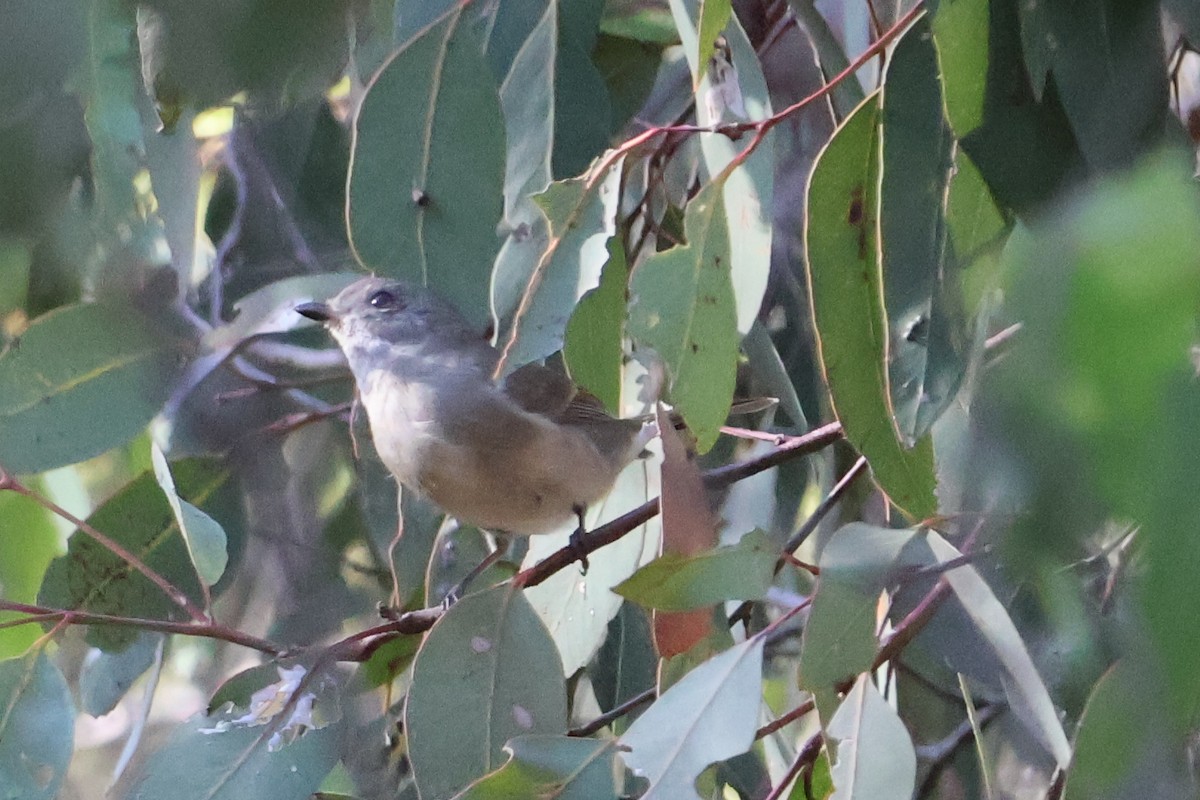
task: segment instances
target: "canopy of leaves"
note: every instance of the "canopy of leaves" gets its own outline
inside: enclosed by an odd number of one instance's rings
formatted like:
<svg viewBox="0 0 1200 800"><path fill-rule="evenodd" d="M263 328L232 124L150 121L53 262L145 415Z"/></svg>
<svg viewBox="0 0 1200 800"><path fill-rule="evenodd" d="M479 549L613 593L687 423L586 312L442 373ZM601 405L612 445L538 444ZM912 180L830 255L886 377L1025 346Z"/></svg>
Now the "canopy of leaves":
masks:
<svg viewBox="0 0 1200 800"><path fill-rule="evenodd" d="M7 0L0 19L0 795L34 798L685 798L1196 797L1200 424L1196 373L1200 302L1200 14L1191 0L822 0L360 0L351 4L250 0ZM467 331L421 317L425 342L367 348L394 376L392 407L410 412L435 380L486 397L538 375L517 397L529 428L445 416L457 395L406 421L414 437L375 448L378 371L351 372L327 331L300 316L367 273L423 285L459 310ZM516 487L537 457L554 462L553 489L587 482L572 472L588 450L544 452L518 436L556 424L612 453L601 413L651 424L611 487L559 530L525 539L474 527L431 502L447 482L469 499L500 494L463 482L456 466L485 463ZM381 457L422 459L429 436L453 440L434 468L401 486ZM463 360L427 348L440 340L495 347L492 374L464 373Z"/></svg>

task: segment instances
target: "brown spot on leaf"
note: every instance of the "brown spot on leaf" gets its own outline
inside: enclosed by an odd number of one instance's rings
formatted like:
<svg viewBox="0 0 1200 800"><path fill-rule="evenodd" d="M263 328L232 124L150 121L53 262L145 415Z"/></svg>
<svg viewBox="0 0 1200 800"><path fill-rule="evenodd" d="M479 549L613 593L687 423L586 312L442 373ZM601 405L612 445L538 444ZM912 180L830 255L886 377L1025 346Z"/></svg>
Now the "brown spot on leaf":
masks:
<svg viewBox="0 0 1200 800"><path fill-rule="evenodd" d="M868 256L867 249L868 237L865 217L864 194L863 185L857 185L851 191L851 201L847 218L849 224L857 228L858 242L858 254L860 259L864 259Z"/></svg>
<svg viewBox="0 0 1200 800"><path fill-rule="evenodd" d="M863 217L863 187L859 185L853 188L851 192L851 202L847 220L852 225L860 225Z"/></svg>

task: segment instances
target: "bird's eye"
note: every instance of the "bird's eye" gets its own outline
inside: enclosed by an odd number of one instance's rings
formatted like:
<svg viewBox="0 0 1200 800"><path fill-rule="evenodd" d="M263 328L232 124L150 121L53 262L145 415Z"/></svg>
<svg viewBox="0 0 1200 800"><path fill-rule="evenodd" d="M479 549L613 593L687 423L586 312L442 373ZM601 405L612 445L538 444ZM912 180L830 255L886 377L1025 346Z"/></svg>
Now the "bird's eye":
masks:
<svg viewBox="0 0 1200 800"><path fill-rule="evenodd" d="M368 297L368 303L374 308L385 311L398 310L402 309L402 304L395 294L386 290L378 290Z"/></svg>

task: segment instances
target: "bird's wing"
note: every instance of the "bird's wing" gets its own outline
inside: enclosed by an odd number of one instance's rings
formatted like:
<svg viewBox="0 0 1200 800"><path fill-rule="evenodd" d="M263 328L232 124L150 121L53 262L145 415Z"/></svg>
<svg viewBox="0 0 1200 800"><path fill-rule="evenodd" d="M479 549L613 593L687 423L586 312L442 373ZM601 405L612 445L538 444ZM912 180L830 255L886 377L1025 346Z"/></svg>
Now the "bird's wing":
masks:
<svg viewBox="0 0 1200 800"><path fill-rule="evenodd" d="M572 402L577 393L576 387L567 375L560 371L538 363L530 363L522 366L506 376L500 384L505 395L524 411L556 419L560 417Z"/></svg>

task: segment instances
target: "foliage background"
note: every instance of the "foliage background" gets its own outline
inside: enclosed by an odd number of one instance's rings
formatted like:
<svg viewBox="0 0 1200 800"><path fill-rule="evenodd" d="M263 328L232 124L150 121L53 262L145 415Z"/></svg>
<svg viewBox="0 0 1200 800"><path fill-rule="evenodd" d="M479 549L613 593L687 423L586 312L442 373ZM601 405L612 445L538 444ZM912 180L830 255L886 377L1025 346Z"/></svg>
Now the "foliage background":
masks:
<svg viewBox="0 0 1200 800"><path fill-rule="evenodd" d="M946 0L892 4L831 0L349 1L6 0L0 11L0 786L20 798L163 797L606 797L1195 797L1200 505L1194 346L1200 285L1200 203L1194 179L1200 14L1190 0ZM488 550L486 534L454 525L396 488L374 455L340 357L291 307L332 293L365 270L425 282L450 298L503 348L509 368L550 356L617 413L645 413L646 368L663 365L665 398L684 415L700 457L670 436L628 471L592 518L591 569L582 577L557 533L523 544L445 613L440 599ZM727 419L733 395L777 397L776 408Z"/></svg>

